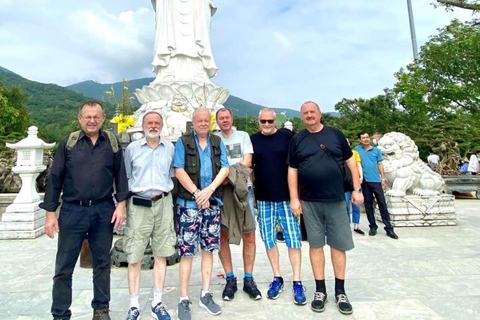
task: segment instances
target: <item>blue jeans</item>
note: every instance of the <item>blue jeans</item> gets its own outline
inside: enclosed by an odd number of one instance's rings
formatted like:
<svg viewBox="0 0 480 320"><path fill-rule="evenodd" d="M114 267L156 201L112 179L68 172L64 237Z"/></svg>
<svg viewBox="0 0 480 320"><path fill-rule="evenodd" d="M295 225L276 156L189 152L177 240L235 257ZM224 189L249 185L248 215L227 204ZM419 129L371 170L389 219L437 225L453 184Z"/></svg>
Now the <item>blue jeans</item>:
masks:
<svg viewBox="0 0 480 320"><path fill-rule="evenodd" d="M113 225L110 220L115 209L113 200L108 200L90 207L67 203L63 202L58 221L60 231L58 235L58 248L56 257L55 272L52 294L53 301L51 311L54 318L71 318L70 308L72 301L72 276L84 239L88 239L93 261L93 299L91 305L93 309L101 309L109 306L110 296L110 270L111 262L110 253L113 237Z"/></svg>
<svg viewBox="0 0 480 320"><path fill-rule="evenodd" d="M352 203L351 202L351 191L347 192L345 192L345 194L346 206L350 221L351 222L358 225L360 222L360 208L359 206ZM350 204L351 206L352 216L350 213Z"/></svg>

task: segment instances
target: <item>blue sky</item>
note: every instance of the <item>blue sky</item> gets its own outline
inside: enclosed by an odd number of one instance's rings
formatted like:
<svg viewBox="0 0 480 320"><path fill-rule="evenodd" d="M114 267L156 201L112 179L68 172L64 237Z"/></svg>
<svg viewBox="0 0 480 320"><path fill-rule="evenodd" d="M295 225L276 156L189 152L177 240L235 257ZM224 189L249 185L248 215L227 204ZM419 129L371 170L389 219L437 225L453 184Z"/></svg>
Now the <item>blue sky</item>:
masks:
<svg viewBox="0 0 480 320"><path fill-rule="evenodd" d="M334 105L343 98L369 98L382 93L384 88L393 86L395 82L394 73L413 61L406 0L356 0L352 1L316 0L214 0L218 9L212 21L212 48L219 71L213 82L230 90L232 94L252 102L272 107L298 108L306 100L316 101L324 111L334 111ZM0 65L34 81L67 85L87 80L108 83L129 79L155 76L150 72L155 31L154 14L150 0L115 0L93 1L38 0L26 2L15 0L0 0ZM412 0L418 42L420 46L452 19L470 20L470 12L460 10L448 13L443 9L435 9L429 0Z"/></svg>

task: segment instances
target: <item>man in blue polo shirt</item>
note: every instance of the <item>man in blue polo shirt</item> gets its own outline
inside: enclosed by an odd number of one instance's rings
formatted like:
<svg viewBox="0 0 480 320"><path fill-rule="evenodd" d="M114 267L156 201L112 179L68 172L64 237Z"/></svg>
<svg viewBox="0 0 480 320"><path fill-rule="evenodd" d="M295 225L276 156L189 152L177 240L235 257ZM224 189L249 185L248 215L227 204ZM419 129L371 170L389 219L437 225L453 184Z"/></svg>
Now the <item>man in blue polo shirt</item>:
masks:
<svg viewBox="0 0 480 320"><path fill-rule="evenodd" d="M357 135L361 144L354 149L360 154L362 167L364 175L362 186L365 208L370 227L369 234L371 236L375 236L377 232L378 227L375 221L373 203L373 196L375 196L380 212L382 220L385 226L386 235L394 239L398 239L398 237L394 231L390 221L390 217L388 212L384 195L384 191L386 188L385 176L381 151L377 148L370 145L370 135L366 132L362 132Z"/></svg>

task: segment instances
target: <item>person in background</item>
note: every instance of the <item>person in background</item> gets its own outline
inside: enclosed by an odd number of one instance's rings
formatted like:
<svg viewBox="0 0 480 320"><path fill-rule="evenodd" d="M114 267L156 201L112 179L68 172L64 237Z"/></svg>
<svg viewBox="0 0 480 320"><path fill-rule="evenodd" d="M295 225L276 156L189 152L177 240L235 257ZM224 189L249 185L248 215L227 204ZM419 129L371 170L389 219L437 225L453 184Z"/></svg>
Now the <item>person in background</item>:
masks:
<svg viewBox="0 0 480 320"><path fill-rule="evenodd" d="M351 202L351 197L352 191L346 191L345 194L346 204L347 210L350 220L354 225L353 231L361 235L366 235L359 227L360 219L360 206L357 205ZM353 155L359 175L360 185L363 181L363 173L360 156L356 150L352 150ZM347 139L348 145L351 146L348 137ZM349 171L348 167L344 168Z"/></svg>

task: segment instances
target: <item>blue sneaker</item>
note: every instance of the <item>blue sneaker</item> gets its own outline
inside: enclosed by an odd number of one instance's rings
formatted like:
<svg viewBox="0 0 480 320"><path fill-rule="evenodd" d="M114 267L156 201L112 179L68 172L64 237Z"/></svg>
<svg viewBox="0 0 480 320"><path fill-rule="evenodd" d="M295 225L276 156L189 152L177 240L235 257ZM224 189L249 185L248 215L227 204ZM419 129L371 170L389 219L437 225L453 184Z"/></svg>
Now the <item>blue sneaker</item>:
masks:
<svg viewBox="0 0 480 320"><path fill-rule="evenodd" d="M306 289L305 288L302 284L301 282L296 282L294 285L293 289L294 297L294 303L298 305L305 305L307 301L306 298L305 293Z"/></svg>
<svg viewBox="0 0 480 320"><path fill-rule="evenodd" d="M271 283L267 292L267 297L270 299L276 299L278 298L280 293L283 292L284 286L279 280L277 277L274 277L274 279Z"/></svg>
<svg viewBox="0 0 480 320"><path fill-rule="evenodd" d="M140 314L139 308L133 307L129 309L128 314L126 320L137 320L139 318Z"/></svg>
<svg viewBox="0 0 480 320"><path fill-rule="evenodd" d="M164 304L161 302L160 301L157 305L151 308L152 311L151 314L152 317L158 320L171 320L171 318L166 308L165 304Z"/></svg>

